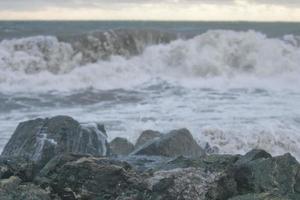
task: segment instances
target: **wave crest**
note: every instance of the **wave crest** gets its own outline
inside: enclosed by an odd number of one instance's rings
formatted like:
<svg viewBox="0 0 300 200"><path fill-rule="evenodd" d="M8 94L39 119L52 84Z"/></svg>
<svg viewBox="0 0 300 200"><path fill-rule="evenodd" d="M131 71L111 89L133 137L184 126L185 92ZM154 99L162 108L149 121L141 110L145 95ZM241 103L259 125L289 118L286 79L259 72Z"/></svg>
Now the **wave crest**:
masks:
<svg viewBox="0 0 300 200"><path fill-rule="evenodd" d="M97 89L118 88L140 84L157 78L164 80L194 80L198 81L218 77L235 78L249 76L259 78L280 77L287 74L293 74L298 77L300 66L300 56L299 37L293 36L287 36L281 39L275 38L267 38L264 34L252 31L245 32L223 31L210 31L190 39L178 39L170 42L172 37L159 33L143 31L132 32L124 30L117 32L96 33L59 40L53 37L36 37L0 42L0 69L4 72L0 74L0 88L7 87L14 87L21 88L36 85L47 90L70 90L88 88L92 87ZM57 88L57 83L60 83L60 89ZM17 77L15 71L19 72Z"/></svg>

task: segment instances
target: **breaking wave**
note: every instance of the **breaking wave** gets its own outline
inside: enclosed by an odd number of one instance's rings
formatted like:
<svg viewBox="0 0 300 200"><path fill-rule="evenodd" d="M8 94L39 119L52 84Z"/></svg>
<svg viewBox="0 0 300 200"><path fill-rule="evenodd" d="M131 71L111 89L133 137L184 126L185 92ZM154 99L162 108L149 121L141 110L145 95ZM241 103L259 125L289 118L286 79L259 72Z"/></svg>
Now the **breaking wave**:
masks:
<svg viewBox="0 0 300 200"><path fill-rule="evenodd" d="M58 90L69 91L88 88L105 89L120 88L134 86L157 79L176 81L181 80L193 80L197 82L218 77L223 77L230 79L246 76L264 78L293 75L294 79L298 78L300 67L300 40L298 36L289 35L282 38L269 38L264 34L254 31L240 32L220 30L207 32L189 39L180 38L173 34L156 31L118 30L120 31L97 32L66 38L58 38L50 36L41 36L10 40L5 40L0 43L0 90L5 91L21 91L29 88L40 91Z"/></svg>

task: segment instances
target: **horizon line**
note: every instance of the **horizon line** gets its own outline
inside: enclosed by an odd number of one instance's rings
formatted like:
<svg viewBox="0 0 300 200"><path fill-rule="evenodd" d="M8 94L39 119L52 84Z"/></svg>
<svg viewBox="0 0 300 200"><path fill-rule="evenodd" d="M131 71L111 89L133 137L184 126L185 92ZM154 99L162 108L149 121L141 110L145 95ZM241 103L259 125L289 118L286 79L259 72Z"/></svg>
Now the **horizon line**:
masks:
<svg viewBox="0 0 300 200"><path fill-rule="evenodd" d="M40 22L42 21L47 22L52 22L50 21L57 22L93 22L91 21L98 22L103 22L107 21L116 22L143 22L236 22L263 23L300 23L300 19L299 21L278 20L269 20L263 21L257 20L259 21L251 20L188 20L190 19L176 20L170 19L166 20L148 19L99 19L0 19L0 22L7 22L11 21L20 22L35 22L33 21Z"/></svg>

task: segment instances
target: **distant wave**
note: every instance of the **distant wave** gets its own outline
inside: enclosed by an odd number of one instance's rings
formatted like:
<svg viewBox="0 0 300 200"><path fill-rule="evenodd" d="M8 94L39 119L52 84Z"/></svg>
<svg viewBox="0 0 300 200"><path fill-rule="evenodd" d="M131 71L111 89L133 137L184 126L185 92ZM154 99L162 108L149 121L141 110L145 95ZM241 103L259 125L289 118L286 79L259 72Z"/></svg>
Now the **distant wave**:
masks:
<svg viewBox="0 0 300 200"><path fill-rule="evenodd" d="M106 60L113 55L118 55L128 57L142 53L145 47L156 44L168 43L172 40L176 39L176 35L170 33L155 31L131 30L114 30L116 31L97 32L93 32L60 39L50 36L40 36L17 39L9 40L5 40L0 43L0 69L7 69L15 71L22 71L28 74L37 73L43 71L47 71L58 74L59 73L65 73L76 67L89 63L93 63L99 60Z"/></svg>
<svg viewBox="0 0 300 200"><path fill-rule="evenodd" d="M156 31L118 30L119 31L97 32L66 38L59 39L49 36L41 36L10 40L5 40L0 43L0 90L34 88L44 90L70 90L90 87L101 88L121 88L125 86L138 84L154 78L178 80L183 79L198 79L218 77L236 77L242 75L260 77L280 76L289 73L299 74L300 66L300 37L291 35L280 38L268 38L264 34L254 31L240 32L220 30L207 32L190 39L179 38L173 34Z"/></svg>

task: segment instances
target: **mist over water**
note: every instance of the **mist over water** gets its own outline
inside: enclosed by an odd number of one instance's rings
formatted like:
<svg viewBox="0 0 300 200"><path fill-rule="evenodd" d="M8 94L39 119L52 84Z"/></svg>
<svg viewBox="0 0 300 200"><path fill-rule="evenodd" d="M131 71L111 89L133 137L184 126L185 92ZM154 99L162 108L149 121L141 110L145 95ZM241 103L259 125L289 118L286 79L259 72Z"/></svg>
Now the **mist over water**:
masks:
<svg viewBox="0 0 300 200"><path fill-rule="evenodd" d="M185 32L184 28L190 30L194 26L178 23L178 29L166 30L157 25L154 29L142 29L137 23L138 29L99 30L87 33L77 32L67 37L53 34L29 35L25 37L7 38L0 42L0 150L2 149L19 122L38 117L48 117L56 115L69 115L82 122L100 121L105 124L110 140L117 136L125 137L134 142L142 130L151 129L167 132L172 129L185 127L191 130L200 145L205 146L207 141L211 146L219 147L220 153L243 153L253 148L263 148L276 155L289 151L300 160L300 37L296 33L291 33L287 25L275 25L272 34L259 30L237 30L238 25L227 25L227 30L215 30L215 24L207 25L205 31L194 30ZM239 27L251 26L246 23ZM281 33L283 29L287 29L285 33Z"/></svg>

